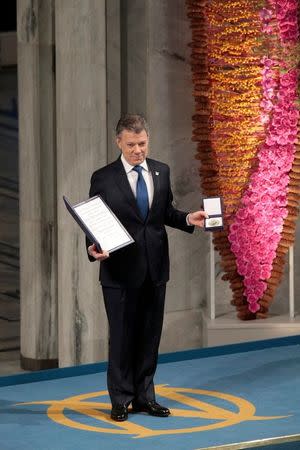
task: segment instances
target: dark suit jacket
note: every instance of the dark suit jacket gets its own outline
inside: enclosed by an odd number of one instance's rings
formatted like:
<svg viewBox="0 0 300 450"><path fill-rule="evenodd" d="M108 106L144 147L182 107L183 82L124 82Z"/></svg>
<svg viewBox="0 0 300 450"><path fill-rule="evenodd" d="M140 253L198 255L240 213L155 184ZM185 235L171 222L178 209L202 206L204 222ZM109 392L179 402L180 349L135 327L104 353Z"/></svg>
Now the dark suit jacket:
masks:
<svg viewBox="0 0 300 450"><path fill-rule="evenodd" d="M148 272L153 282L159 284L167 282L169 278L169 261L168 240L165 225L173 227L190 233L194 232L194 227L186 224L187 213L175 209L172 204L173 198L170 183L170 170L166 164L147 158L147 164L152 173L154 188L153 202L145 223L140 216L136 201L128 181L121 159L120 158L114 162L94 172L91 179L90 197L100 194L101 196L133 238L135 242L110 254L110 257L100 263L100 281L103 286L118 287L139 287L143 282ZM94 262L94 258L89 257ZM91 244L88 240L87 245Z"/></svg>

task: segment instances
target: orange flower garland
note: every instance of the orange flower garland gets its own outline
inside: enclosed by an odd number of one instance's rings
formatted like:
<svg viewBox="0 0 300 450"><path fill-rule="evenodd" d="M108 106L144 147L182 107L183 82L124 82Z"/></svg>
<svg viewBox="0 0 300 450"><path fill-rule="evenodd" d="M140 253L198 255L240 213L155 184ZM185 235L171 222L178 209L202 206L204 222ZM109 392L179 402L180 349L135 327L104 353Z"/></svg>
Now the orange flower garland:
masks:
<svg viewBox="0 0 300 450"><path fill-rule="evenodd" d="M224 279L229 280L233 295L233 303L239 309L243 309L246 303L242 294L243 290L242 277L237 273L236 261L228 240L228 230L250 177L250 173L256 163L256 155L258 142L263 139L264 130L259 121L260 111L259 103L261 74L257 50L260 45L259 39L261 26L257 8L250 0L232 1L228 0L196 1L187 0L188 14L191 22L192 34L192 70L197 114L193 118L193 140L198 142L196 158L202 160L200 171L203 193L208 196L221 195L224 201L224 231L214 233L214 243L221 256L221 263L225 272ZM246 313L247 318L254 318L253 313Z"/></svg>

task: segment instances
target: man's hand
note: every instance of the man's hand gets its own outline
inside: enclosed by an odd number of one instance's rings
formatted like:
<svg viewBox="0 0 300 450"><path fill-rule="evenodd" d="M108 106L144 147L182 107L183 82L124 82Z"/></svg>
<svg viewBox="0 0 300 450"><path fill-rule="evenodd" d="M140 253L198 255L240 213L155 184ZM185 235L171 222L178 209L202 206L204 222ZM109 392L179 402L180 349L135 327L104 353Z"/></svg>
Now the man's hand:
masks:
<svg viewBox="0 0 300 450"><path fill-rule="evenodd" d="M200 227L204 227L204 220L205 218L209 218L208 214L204 211L197 211L188 214L187 219L190 224L193 225Z"/></svg>
<svg viewBox="0 0 300 450"><path fill-rule="evenodd" d="M108 258L109 257L109 253L105 251L101 252L98 252L97 248L95 244L93 244L88 247L88 254L93 257L93 258L97 260L102 261Z"/></svg>

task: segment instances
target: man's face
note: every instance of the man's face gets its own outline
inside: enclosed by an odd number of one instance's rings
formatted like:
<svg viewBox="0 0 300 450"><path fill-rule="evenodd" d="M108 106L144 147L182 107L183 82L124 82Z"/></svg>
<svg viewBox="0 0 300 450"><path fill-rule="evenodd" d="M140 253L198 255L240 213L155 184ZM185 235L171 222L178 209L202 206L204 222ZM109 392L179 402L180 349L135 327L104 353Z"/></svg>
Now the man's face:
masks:
<svg viewBox="0 0 300 450"><path fill-rule="evenodd" d="M140 133L136 133L128 130L123 130L117 138L116 140L117 144L120 149L126 160L129 164L134 166L142 163L145 159L148 154L148 147L149 139L147 134L145 130L141 131Z"/></svg>

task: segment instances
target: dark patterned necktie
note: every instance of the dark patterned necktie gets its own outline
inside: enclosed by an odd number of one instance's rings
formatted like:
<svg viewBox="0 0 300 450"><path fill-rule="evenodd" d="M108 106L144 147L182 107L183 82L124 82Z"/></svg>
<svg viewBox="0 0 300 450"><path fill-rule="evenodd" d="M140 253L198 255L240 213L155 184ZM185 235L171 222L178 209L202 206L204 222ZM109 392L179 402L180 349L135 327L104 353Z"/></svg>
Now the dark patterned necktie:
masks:
<svg viewBox="0 0 300 450"><path fill-rule="evenodd" d="M135 166L132 170L136 171L138 173L138 177L136 191L136 196L137 204L143 220L145 220L148 214L149 208L149 202L147 188L145 181L142 174L142 167L138 165L139 166Z"/></svg>

